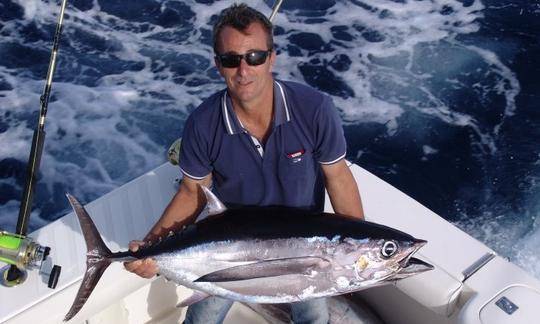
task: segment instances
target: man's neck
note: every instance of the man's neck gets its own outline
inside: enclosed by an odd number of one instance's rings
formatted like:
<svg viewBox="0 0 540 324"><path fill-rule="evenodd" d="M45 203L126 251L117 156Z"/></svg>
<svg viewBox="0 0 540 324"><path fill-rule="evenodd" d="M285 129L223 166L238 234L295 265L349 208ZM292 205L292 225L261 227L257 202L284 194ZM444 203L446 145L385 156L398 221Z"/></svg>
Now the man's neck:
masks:
<svg viewBox="0 0 540 324"><path fill-rule="evenodd" d="M246 128L250 134L256 137L261 143L265 142L270 133L272 127L273 113L273 109L274 105L273 100L273 83L271 88L267 91L257 100L250 102L238 102L231 98L233 104L233 108L237 116L244 128Z"/></svg>

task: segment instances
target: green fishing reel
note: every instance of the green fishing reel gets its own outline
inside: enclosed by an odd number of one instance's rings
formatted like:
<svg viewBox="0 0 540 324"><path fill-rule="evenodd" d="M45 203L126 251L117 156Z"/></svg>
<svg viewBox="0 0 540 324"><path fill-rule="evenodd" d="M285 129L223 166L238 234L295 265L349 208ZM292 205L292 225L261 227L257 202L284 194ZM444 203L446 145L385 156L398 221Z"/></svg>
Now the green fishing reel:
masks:
<svg viewBox="0 0 540 324"><path fill-rule="evenodd" d="M42 246L35 242L30 237L9 233L4 231L0 231L0 261L9 264L0 270L1 273L0 284L7 287L14 287L24 282L27 277L27 271L39 268L40 273L47 283L48 287L52 289L56 287L61 271L61 267L57 265L53 265L48 257L50 252L50 247Z"/></svg>
<svg viewBox="0 0 540 324"><path fill-rule="evenodd" d="M175 166L179 164L180 152L180 150L182 138L179 138L173 142L168 150L167 155L168 160L171 164Z"/></svg>

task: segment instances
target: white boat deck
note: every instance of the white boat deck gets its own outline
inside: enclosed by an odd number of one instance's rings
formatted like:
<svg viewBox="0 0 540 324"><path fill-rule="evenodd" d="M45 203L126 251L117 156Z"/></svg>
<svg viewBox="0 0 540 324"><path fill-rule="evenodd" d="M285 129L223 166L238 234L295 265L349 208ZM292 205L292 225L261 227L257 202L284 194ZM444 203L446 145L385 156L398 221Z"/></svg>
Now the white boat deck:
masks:
<svg viewBox="0 0 540 324"><path fill-rule="evenodd" d="M359 185L367 219L397 228L430 242L417 255L436 266L435 270L401 281L397 284L366 290L361 294L387 323L491 323L531 323L537 312L535 306L540 306L540 282L504 259L496 257L465 281L463 273L491 250L398 190L356 165L350 167ZM62 272L56 290L50 290L35 271L31 272L27 281L23 285L12 288L0 287L0 323L60 323L71 305L85 270L85 246L75 215L71 213L31 234L41 245L50 246L53 262L62 266ZM70 323L179 323L184 311L173 306L188 294L188 290L160 279L146 281L124 270L122 264L113 264L105 273L89 300L80 312ZM130 240L143 237L156 220L176 190L180 172L176 167L165 164L87 205L87 209L111 250L124 250ZM225 320L230 323L264 323L263 319L238 304ZM494 303L504 295L520 307L514 314L508 315Z"/></svg>

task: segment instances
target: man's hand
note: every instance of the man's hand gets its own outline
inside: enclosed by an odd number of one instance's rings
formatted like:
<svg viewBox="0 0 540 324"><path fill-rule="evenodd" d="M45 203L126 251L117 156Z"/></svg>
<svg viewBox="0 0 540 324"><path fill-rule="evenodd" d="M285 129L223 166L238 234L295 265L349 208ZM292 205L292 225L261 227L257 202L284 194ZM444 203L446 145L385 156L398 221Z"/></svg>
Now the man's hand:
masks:
<svg viewBox="0 0 540 324"><path fill-rule="evenodd" d="M129 262L125 262L124 265L127 270L136 274L143 278L147 278L148 279L153 277L159 272L159 268L154 260L150 258L143 259ZM129 251L136 252L141 246L145 245L145 241L140 241L134 240L129 243Z"/></svg>
<svg viewBox="0 0 540 324"><path fill-rule="evenodd" d="M153 242L162 237L166 237L170 231L178 231L184 226L194 222L199 212L207 202L203 192L199 188L199 184L208 187L211 185L211 174L210 174L201 180L196 180L188 177L184 177L177 192L158 221L146 236L144 241L136 240L129 242L129 250L135 252L149 241ZM151 258L143 259L124 263L125 269L144 278L152 278L160 271L155 261Z"/></svg>

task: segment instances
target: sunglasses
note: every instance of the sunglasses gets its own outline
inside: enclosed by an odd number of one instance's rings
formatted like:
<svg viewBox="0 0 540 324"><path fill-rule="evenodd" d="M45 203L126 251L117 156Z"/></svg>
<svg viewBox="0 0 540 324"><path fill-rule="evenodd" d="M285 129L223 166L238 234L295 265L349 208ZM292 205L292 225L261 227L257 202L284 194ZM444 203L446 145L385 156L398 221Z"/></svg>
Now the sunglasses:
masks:
<svg viewBox="0 0 540 324"><path fill-rule="evenodd" d="M236 68L240 65L242 58L246 61L247 65L254 66L260 65L265 63L268 56L271 54L272 50L267 50L265 51L261 50L259 51L254 51L243 54L221 54L215 56L221 65L226 68Z"/></svg>

